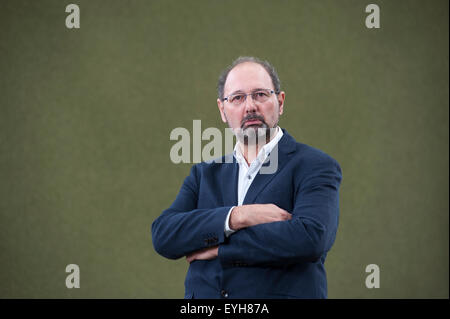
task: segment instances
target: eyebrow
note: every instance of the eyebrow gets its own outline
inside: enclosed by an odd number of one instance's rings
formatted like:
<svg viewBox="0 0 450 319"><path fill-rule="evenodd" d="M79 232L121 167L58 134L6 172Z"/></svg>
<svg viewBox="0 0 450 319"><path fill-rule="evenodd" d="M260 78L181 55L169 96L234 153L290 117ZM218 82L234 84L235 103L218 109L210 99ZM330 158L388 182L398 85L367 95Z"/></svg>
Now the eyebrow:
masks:
<svg viewBox="0 0 450 319"><path fill-rule="evenodd" d="M244 93L245 95L245 92L244 91L239 89L240 90L237 90L228 95L228 96L240 93ZM268 90L265 88L256 88L251 91L252 93L256 91L263 90Z"/></svg>

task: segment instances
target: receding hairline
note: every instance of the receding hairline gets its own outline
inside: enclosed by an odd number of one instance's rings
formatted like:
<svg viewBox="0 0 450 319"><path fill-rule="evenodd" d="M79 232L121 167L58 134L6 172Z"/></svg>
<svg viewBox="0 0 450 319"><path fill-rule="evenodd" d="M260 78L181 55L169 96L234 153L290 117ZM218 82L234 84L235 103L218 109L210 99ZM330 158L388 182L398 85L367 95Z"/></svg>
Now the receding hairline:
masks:
<svg viewBox="0 0 450 319"><path fill-rule="evenodd" d="M251 61L244 61L236 65L228 71L227 76L224 83L223 91L225 94L225 88L231 73L237 68L246 64L253 64L259 66L267 75L270 81L271 86L275 91L275 86L269 72L267 70L264 66L257 62ZM242 91L239 89L235 91ZM259 88L254 88L257 89L261 89Z"/></svg>
<svg viewBox="0 0 450 319"><path fill-rule="evenodd" d="M225 84L228 79L228 76L230 72L240 65L249 62L258 64L264 68L269 75L272 81L272 85L277 94L280 92L281 86L280 80L276 71L274 67L271 63L266 60L263 60L253 56L240 56L231 63L227 68L223 70L219 77L217 85L217 91L219 100L223 100L224 96L224 88Z"/></svg>

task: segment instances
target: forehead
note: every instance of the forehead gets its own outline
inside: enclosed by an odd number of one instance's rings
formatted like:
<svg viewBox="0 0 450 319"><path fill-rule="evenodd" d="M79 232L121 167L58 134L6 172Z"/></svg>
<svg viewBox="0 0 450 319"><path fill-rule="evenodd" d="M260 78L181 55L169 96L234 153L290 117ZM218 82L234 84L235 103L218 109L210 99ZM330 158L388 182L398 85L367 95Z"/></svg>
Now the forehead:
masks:
<svg viewBox="0 0 450 319"><path fill-rule="evenodd" d="M262 88L273 89L273 86L271 78L269 74L264 67L259 64L251 62L245 62L238 65L231 70L228 75L224 88L224 94L227 95L239 90L241 91L248 92L254 89L258 88Z"/></svg>

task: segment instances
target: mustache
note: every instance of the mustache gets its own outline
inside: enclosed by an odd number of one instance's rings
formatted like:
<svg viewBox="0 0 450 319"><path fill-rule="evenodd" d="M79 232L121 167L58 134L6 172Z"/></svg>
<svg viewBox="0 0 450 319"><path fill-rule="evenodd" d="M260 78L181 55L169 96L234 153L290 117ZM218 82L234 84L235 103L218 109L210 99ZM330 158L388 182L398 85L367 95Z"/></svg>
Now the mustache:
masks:
<svg viewBox="0 0 450 319"><path fill-rule="evenodd" d="M260 121L267 126L266 122L265 122L263 117L260 115L255 114L251 114L245 117L244 118L241 123L241 128L244 128L245 122L252 120L258 120Z"/></svg>

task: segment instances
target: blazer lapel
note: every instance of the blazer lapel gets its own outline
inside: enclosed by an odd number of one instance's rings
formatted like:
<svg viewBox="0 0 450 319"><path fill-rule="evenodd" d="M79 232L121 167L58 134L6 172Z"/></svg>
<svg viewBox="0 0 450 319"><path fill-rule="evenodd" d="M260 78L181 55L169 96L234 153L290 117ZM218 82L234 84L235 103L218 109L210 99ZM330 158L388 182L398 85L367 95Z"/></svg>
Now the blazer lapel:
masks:
<svg viewBox="0 0 450 319"><path fill-rule="evenodd" d="M236 160L232 154L226 156L232 156L232 159L228 158L228 161L222 164L222 174L221 178L222 184L223 202L223 206L233 206L237 205L238 201L237 195L239 166Z"/></svg>
<svg viewBox="0 0 450 319"><path fill-rule="evenodd" d="M277 169L274 173L268 174L261 174L261 170L258 172L248 190L243 202L243 204L250 204L254 203L256 199L259 194L269 183L283 168L288 161L290 156L289 154L295 151L295 140L289 135L285 129L283 129L283 136L280 140L277 145L271 152L278 151L278 165ZM268 164L266 162L263 166Z"/></svg>

